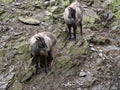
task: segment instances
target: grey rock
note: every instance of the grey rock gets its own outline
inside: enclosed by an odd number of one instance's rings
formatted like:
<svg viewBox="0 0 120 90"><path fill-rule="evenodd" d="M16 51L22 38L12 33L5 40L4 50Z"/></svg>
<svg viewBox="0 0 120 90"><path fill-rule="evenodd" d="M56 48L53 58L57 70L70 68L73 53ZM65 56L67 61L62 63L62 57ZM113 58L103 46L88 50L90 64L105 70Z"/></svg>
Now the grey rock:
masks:
<svg viewBox="0 0 120 90"><path fill-rule="evenodd" d="M10 36L2 36L1 39L3 41L8 41L10 38Z"/></svg>
<svg viewBox="0 0 120 90"><path fill-rule="evenodd" d="M94 88L93 86L91 90L105 90L104 85L100 84L99 85L95 85Z"/></svg>
<svg viewBox="0 0 120 90"><path fill-rule="evenodd" d="M120 55L119 55L114 58L115 62L119 68L120 66Z"/></svg>
<svg viewBox="0 0 120 90"><path fill-rule="evenodd" d="M4 74L0 74L0 90L6 90L9 85L9 83L10 85L12 81L13 83L13 79L15 74L14 72L10 72L5 74L3 75Z"/></svg>
<svg viewBox="0 0 120 90"><path fill-rule="evenodd" d="M79 74L80 77L85 77L87 75L82 69L81 72Z"/></svg>
<svg viewBox="0 0 120 90"><path fill-rule="evenodd" d="M14 2L13 5L18 6L22 5L21 4L20 2Z"/></svg>
<svg viewBox="0 0 120 90"><path fill-rule="evenodd" d="M98 65L102 65L104 61L102 58L97 58L96 63Z"/></svg>
<svg viewBox="0 0 120 90"><path fill-rule="evenodd" d="M40 24L40 21L37 19L30 17L26 17L28 16L24 17L20 16L19 18L18 16L19 21L20 21L26 24L36 25Z"/></svg>
<svg viewBox="0 0 120 90"><path fill-rule="evenodd" d="M14 32L14 36L17 36L22 34L22 32Z"/></svg>

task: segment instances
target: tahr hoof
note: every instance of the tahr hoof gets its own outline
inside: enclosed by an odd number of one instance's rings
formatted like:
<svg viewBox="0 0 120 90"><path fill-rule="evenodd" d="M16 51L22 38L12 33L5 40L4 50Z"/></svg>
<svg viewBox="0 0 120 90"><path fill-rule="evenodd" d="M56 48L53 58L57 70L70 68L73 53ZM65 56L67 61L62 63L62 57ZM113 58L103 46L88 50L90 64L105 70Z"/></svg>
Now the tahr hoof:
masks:
<svg viewBox="0 0 120 90"><path fill-rule="evenodd" d="M48 73L50 71L47 69L45 69L45 73Z"/></svg>
<svg viewBox="0 0 120 90"><path fill-rule="evenodd" d="M76 41L76 37L74 37L75 42Z"/></svg>
<svg viewBox="0 0 120 90"><path fill-rule="evenodd" d="M36 74L40 74L41 72L42 71L38 70L37 69Z"/></svg>
<svg viewBox="0 0 120 90"><path fill-rule="evenodd" d="M71 37L67 38L70 40L71 40Z"/></svg>

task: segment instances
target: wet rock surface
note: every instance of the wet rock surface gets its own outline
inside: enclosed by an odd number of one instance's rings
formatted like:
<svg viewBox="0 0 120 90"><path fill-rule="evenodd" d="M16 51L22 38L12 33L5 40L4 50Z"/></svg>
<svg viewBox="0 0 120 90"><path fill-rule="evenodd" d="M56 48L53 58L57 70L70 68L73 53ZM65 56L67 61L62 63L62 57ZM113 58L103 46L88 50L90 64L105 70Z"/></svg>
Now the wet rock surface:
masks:
<svg viewBox="0 0 120 90"><path fill-rule="evenodd" d="M120 31L118 31L111 26L112 21L114 16L112 12L106 8L108 4L106 0L103 3L102 0L81 0L82 6L84 10L83 25L83 36L80 36L79 27L77 31L77 37L76 41L74 40L68 40L68 34L67 27L64 23L63 18L63 14L65 7L71 2L68 0L64 1L52 0L14 0L16 1L10 0L2 0L0 3L0 43L0 90L59 90L119 90L120 88L120 58ZM35 70L35 66L31 66L31 61L30 54L28 49L29 45L28 41L31 36L37 33L43 31L49 31L53 33L57 38L57 51L53 63L51 71L47 73L47 74L43 72L37 75L34 75Z"/></svg>

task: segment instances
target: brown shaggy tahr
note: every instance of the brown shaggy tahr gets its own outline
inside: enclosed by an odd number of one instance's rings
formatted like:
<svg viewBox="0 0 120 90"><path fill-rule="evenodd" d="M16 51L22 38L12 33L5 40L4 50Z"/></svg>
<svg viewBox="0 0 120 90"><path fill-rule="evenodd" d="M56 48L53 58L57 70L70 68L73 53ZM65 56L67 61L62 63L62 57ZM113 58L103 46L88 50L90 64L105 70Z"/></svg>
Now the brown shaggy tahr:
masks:
<svg viewBox="0 0 120 90"><path fill-rule="evenodd" d="M71 39L71 28L73 27L74 38L76 39L76 32L77 26L80 26L80 32L82 36L82 24L83 14L83 10L79 2L77 1L72 2L65 10L64 13L64 20L68 27L69 31L69 39Z"/></svg>
<svg viewBox="0 0 120 90"><path fill-rule="evenodd" d="M29 42L30 42L29 50L30 50L31 57L33 57L32 63L35 64L36 69L36 73L40 73L40 68L41 66L45 66L45 71L47 74L48 70L52 69L51 68L51 64L54 57L54 56L56 49L56 44L57 40L56 38L52 33L48 32L42 32L37 34L36 34L30 38Z"/></svg>

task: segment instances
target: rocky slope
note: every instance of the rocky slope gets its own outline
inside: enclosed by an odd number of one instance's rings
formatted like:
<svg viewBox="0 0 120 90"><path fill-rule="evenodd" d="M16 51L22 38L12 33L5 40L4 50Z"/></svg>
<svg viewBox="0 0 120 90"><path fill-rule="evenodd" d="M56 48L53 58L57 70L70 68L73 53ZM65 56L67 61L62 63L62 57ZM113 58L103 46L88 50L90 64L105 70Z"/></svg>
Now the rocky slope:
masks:
<svg viewBox="0 0 120 90"><path fill-rule="evenodd" d="M64 1L64 0L58 1L60 0L14 0L16 1L10 0L1 0L0 3L0 62L0 90L119 90L120 88L120 47L120 31L115 28L112 24L115 20L114 14L112 12L108 7L109 3L105 0L79 0L81 4L84 9L83 28L83 36L80 36L79 31L79 27L77 33L77 40L75 41L71 40L70 42L68 39L68 33L66 29L66 25L64 23L63 18L63 14L65 7L71 2L68 0ZM31 66L31 61L28 49L29 44L28 41L31 36L37 33L43 31L49 31L53 33L58 38L57 45L57 49L56 56L54 60L52 70L47 74L43 72L37 75L33 75L35 70L34 66Z"/></svg>

